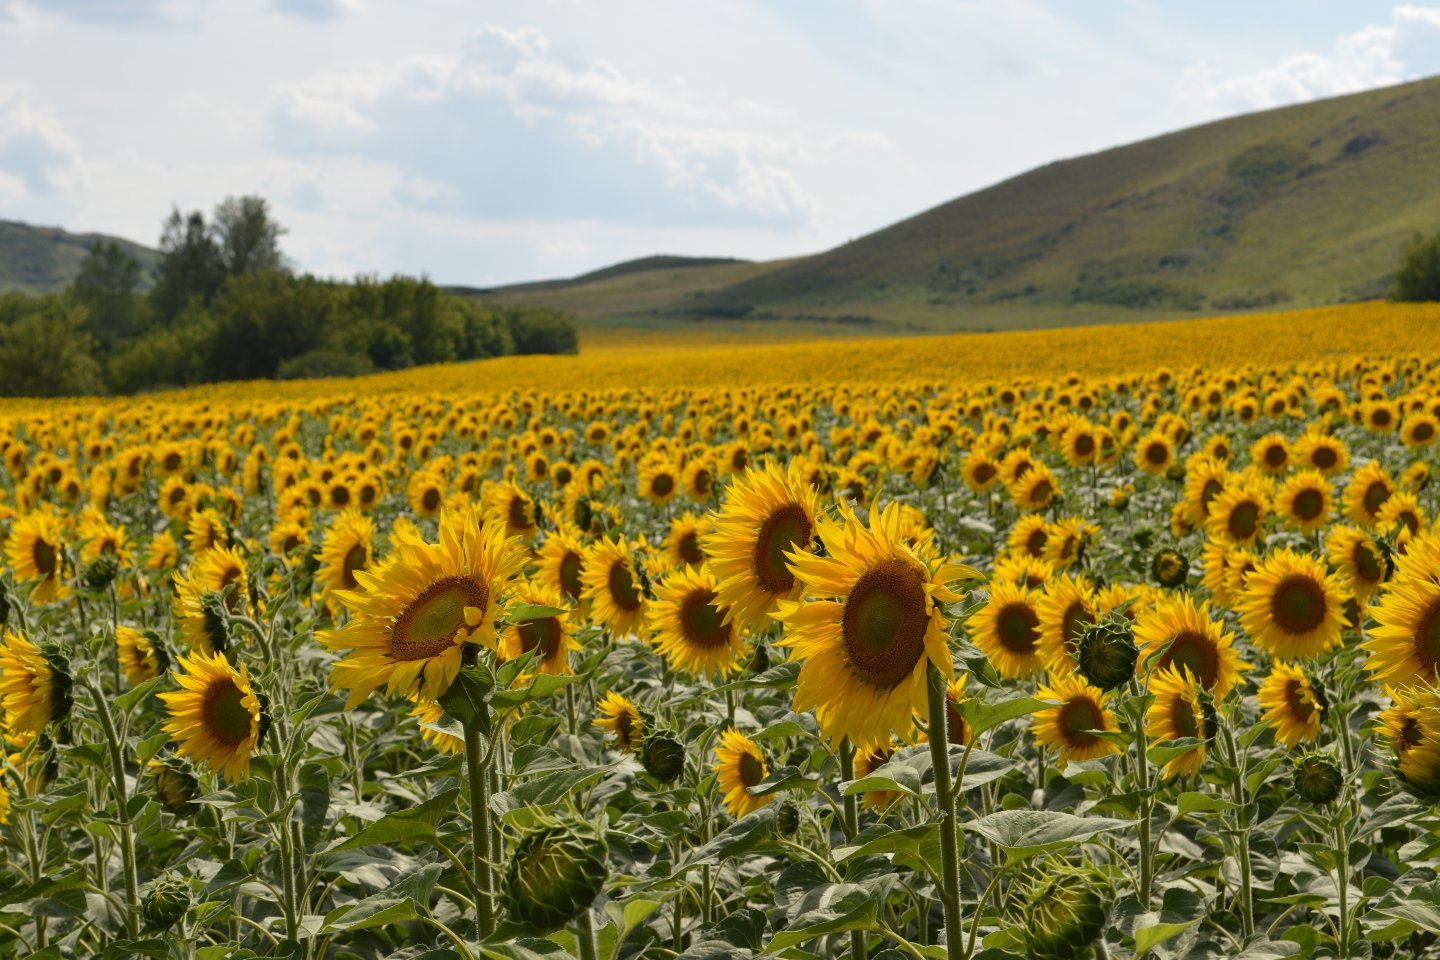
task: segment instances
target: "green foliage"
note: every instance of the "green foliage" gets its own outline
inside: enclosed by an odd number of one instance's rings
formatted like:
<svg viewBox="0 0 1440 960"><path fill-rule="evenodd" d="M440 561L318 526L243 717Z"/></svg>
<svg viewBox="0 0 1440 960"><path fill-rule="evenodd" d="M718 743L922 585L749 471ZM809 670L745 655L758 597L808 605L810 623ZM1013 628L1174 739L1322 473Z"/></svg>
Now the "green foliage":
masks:
<svg viewBox="0 0 1440 960"><path fill-rule="evenodd" d="M0 383L7 395L44 396L84 395L99 392L102 386L99 367L91 354L92 342L84 331L85 309L54 295L34 299L28 309L16 310L17 316L0 330ZM13 300L6 304L7 309L17 309Z"/></svg>
<svg viewBox="0 0 1440 960"><path fill-rule="evenodd" d="M136 336L141 330L141 310L135 296L141 277L141 264L113 240L95 244L83 262L72 288L74 299L87 310L85 329L105 349L112 347L116 341Z"/></svg>
<svg viewBox="0 0 1440 960"><path fill-rule="evenodd" d="M1401 265L1396 272L1392 297L1399 301L1440 301L1440 233L1427 237L1417 234L1407 246Z"/></svg>

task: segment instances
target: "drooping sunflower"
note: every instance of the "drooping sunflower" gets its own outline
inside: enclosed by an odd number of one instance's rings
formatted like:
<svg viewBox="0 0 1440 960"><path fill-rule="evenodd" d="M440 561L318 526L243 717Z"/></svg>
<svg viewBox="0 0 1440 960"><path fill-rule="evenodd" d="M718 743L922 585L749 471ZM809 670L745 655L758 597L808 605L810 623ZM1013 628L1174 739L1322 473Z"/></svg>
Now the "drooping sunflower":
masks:
<svg viewBox="0 0 1440 960"><path fill-rule="evenodd" d="M1371 460L1356 470L1344 489L1343 504L1345 514L1353 521L1365 527L1372 527L1378 521L1381 509L1396 490L1396 486L1389 473L1378 461Z"/></svg>
<svg viewBox="0 0 1440 960"><path fill-rule="evenodd" d="M1040 644L1040 621L1036 601L1024 586L991 580L987 603L967 622L973 642L985 654L996 671L1004 678L1019 679L1041 672L1045 666L1045 659Z"/></svg>
<svg viewBox="0 0 1440 960"><path fill-rule="evenodd" d="M667 658L675 669L699 677L728 676L740 668L747 656L747 648L740 625L727 617L728 611L718 601L718 583L708 568L681 567L666 576L656 588L657 599L651 609L651 626L655 633L652 642L658 652Z"/></svg>
<svg viewBox="0 0 1440 960"><path fill-rule="evenodd" d="M70 678L60 662L20 632L6 628L0 641L0 704L3 708L3 729L7 738L17 745L37 736L52 720L62 717L70 707Z"/></svg>
<svg viewBox="0 0 1440 960"><path fill-rule="evenodd" d="M759 797L751 795L747 788L759 785L769 775L768 765L759 746L732 727L722 732L715 748L716 761L711 768L716 771L719 786L727 812L735 819L739 819L763 807L775 798L773 794Z"/></svg>
<svg viewBox="0 0 1440 960"><path fill-rule="evenodd" d="M627 640L642 630L648 613L649 601L644 592L629 543L622 535L618 540L600 539L586 553L581 574L584 587L581 597L590 604L592 620L604 626L615 639Z"/></svg>
<svg viewBox="0 0 1440 960"><path fill-rule="evenodd" d="M439 699L460 670L465 642L496 647L495 624L502 609L501 597L509 580L525 566L524 549L497 524L481 527L473 511L447 512L439 524L439 542L432 545L411 531L401 531L392 538L392 554L374 570L354 573L360 589L336 592L335 597L352 612L350 620L339 630L317 632L317 640L328 649L345 654L331 669L331 688L348 690L347 709L352 709L382 685L390 696Z"/></svg>
<svg viewBox="0 0 1440 960"><path fill-rule="evenodd" d="M981 574L961 564L939 562L929 551L916 551L902 539L900 505L891 503L883 511L872 505L867 526L846 506L837 521L822 517L817 528L826 553L821 557L799 549L788 555L808 600L782 603L777 618L787 626L783 644L802 662L793 707L797 711L814 710L822 735L835 744L847 735L858 748L887 742L892 733L905 737L910 734L912 710L927 717L926 668L929 661L946 677L953 676L953 663L947 644L946 621L940 605L961 599L948 585L961 579L980 579Z"/></svg>
<svg viewBox="0 0 1440 960"><path fill-rule="evenodd" d="M1079 761L1092 759L1120 751L1119 746L1110 740L1095 735L1094 731L1114 732L1118 729L1113 713L1105 706L1108 695L1076 675L1053 680L1038 689L1036 696L1041 699L1058 701L1060 705L1033 714L1030 730L1039 741L1057 750L1057 765L1062 771L1071 760Z"/></svg>
<svg viewBox="0 0 1440 960"><path fill-rule="evenodd" d="M1148 680L1148 691L1156 698L1146 712L1146 735L1153 743L1184 739L1210 740L1214 721L1208 717L1200 684L1188 668L1165 667L1152 673ZM1189 776L1197 773L1204 762L1207 746L1203 742L1168 761L1163 769L1163 777Z"/></svg>
<svg viewBox="0 0 1440 960"><path fill-rule="evenodd" d="M1288 747L1293 747L1302 742L1312 742L1318 738L1322 728L1325 705L1323 697L1301 666L1284 662L1277 662L1271 672L1259 685L1257 699L1262 712L1262 719L1274 730L1277 741Z"/></svg>
<svg viewBox="0 0 1440 960"><path fill-rule="evenodd" d="M1423 684L1434 685L1440 682L1440 585L1433 580L1421 578L1401 578L1387 587L1370 611L1378 623L1361 646L1369 652L1367 667L1374 679L1387 686L1402 687Z"/></svg>
<svg viewBox="0 0 1440 960"><path fill-rule="evenodd" d="M238 671L220 654L196 653L179 659L178 669L171 674L182 690L156 694L165 704L169 717L162 729L178 742L178 754L192 758L231 782L248 780L251 756L263 735L265 725L261 702L252 688L244 663Z"/></svg>
<svg viewBox="0 0 1440 960"><path fill-rule="evenodd" d="M173 601L174 614L181 626L183 636L191 649L208 653L223 652L228 642L222 624L216 622L214 612L206 610L206 594L218 594L223 597L226 609L232 614L245 614L250 595L250 591L244 559L236 548L210 548L196 558L184 574L177 572L173 575L175 589Z"/></svg>
<svg viewBox="0 0 1440 960"><path fill-rule="evenodd" d="M711 522L708 516L700 516L692 512L687 512L671 520L669 533L665 541L665 548L671 560L678 566L699 567L705 563L706 557L702 544L711 527Z"/></svg>
<svg viewBox="0 0 1440 960"><path fill-rule="evenodd" d="M633 754L643 740L647 726L644 716L628 698L614 691L610 691L603 696L596 706L596 716L593 725L614 737L616 750Z"/></svg>
<svg viewBox="0 0 1440 960"><path fill-rule="evenodd" d="M774 462L739 475L726 492L724 503L715 518L713 529L701 542L710 559L710 566L718 582L719 600L742 627L762 627L771 622L779 602L798 598L802 586L786 554L792 551L810 552L821 510L817 492L803 483L796 468L784 472Z"/></svg>
<svg viewBox="0 0 1440 960"><path fill-rule="evenodd" d="M169 658L157 635L123 624L115 626L116 650L122 672L131 685L138 685L163 674L170 666Z"/></svg>
<svg viewBox="0 0 1440 960"><path fill-rule="evenodd" d="M1039 616L1040 650L1046 666L1053 676L1061 678L1070 676L1074 671L1073 645L1087 626L1097 621L1093 598L1093 590L1087 582L1067 576L1061 576L1047 584L1037 604L1037 612Z"/></svg>
<svg viewBox="0 0 1440 960"><path fill-rule="evenodd" d="M353 507L338 515L326 531L318 556L319 566L316 577L322 586L322 595L330 602L337 591L358 589L359 584L355 575L359 571L367 570L372 566L375 521Z"/></svg>
<svg viewBox="0 0 1440 960"><path fill-rule="evenodd" d="M30 602L39 605L65 599L71 595L71 589L66 580L68 574L62 523L58 517L46 510L28 514L15 522L5 543L6 556L16 580L22 582L36 581L30 592Z"/></svg>
<svg viewBox="0 0 1440 960"><path fill-rule="evenodd" d="M1318 558L1286 548L1275 551L1264 557L1249 577L1235 604L1241 624L1254 644L1277 659L1310 659L1340 643L1343 628L1348 625L1343 609L1345 597L1337 579Z"/></svg>
<svg viewBox="0 0 1440 960"><path fill-rule="evenodd" d="M1334 508L1334 499L1330 483L1319 471L1311 469L1298 472L1287 479L1280 487L1275 497L1276 510L1285 518L1286 524L1308 534L1324 528Z"/></svg>
<svg viewBox="0 0 1440 960"><path fill-rule="evenodd" d="M500 656L505 661L513 660L538 649L540 653L534 668L540 673L552 675L567 675L573 672L570 662L570 652L581 649L581 645L575 641L566 601L559 592L535 582L522 582L514 592L513 599L517 603L562 610L559 614L508 624L500 637Z"/></svg>
<svg viewBox="0 0 1440 960"><path fill-rule="evenodd" d="M1208 604L1202 603L1197 607L1190 595L1158 599L1154 606L1140 611L1135 620L1134 638L1141 651L1140 662L1155 674L1172 667L1187 670L1198 683L1217 697L1223 697L1238 681L1240 673L1251 668L1243 662L1234 646L1234 635L1210 618Z"/></svg>

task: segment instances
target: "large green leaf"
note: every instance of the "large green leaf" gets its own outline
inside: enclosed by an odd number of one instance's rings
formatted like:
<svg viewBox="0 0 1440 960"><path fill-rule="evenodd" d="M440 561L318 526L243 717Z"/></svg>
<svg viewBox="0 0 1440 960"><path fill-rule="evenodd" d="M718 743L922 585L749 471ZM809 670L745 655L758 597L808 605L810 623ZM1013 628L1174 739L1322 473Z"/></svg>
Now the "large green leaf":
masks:
<svg viewBox="0 0 1440 960"><path fill-rule="evenodd" d="M333 844L321 853L326 855L372 845L389 845L409 841L435 838L437 826L443 821L454 816L456 802L460 792L459 788L451 788L414 807L393 812L366 826L353 836Z"/></svg>
<svg viewBox="0 0 1440 960"><path fill-rule="evenodd" d="M1061 849L1090 839L1102 833L1135 827L1133 821L1094 816L1080 817L1058 811L1003 810L964 824L964 828L998 844L1013 858L1021 858L1048 851Z"/></svg>

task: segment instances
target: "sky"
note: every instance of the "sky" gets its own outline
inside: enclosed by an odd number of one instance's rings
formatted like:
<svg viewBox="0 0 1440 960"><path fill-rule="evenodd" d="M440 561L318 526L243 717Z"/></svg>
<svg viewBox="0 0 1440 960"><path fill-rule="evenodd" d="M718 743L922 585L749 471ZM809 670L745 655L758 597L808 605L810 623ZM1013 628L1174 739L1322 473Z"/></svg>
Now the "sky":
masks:
<svg viewBox="0 0 1440 960"><path fill-rule="evenodd" d="M117 234L154 245L170 208L210 210L227 195L262 194L287 232L282 246L297 268L326 276L404 273L475 287L574 274L634 257L663 253L767 259L821 251L1032 167L1238 113L1366 89L1440 73L1440 5L1296 0L651 0L0 0L0 218Z"/></svg>

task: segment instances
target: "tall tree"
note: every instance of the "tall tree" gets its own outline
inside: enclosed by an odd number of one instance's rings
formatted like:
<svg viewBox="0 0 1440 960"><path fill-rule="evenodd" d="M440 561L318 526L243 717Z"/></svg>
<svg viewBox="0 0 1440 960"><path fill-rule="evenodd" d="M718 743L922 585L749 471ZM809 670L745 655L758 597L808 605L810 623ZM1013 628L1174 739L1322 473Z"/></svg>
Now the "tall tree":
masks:
<svg viewBox="0 0 1440 960"><path fill-rule="evenodd" d="M279 248L279 239L286 231L271 219L267 201L260 196L243 196L238 198L231 196L218 205L214 213L212 229L225 273L230 276L266 271L285 270L286 264Z"/></svg>
<svg viewBox="0 0 1440 960"><path fill-rule="evenodd" d="M113 241L102 241L92 245L70 290L76 301L87 310L84 330L92 335L102 349L108 351L119 341L135 336L139 331L139 320L135 296L140 279L140 263Z"/></svg>
<svg viewBox="0 0 1440 960"><path fill-rule="evenodd" d="M175 207L165 222L160 243L161 260L156 272L155 285L150 294L157 318L167 325L195 298L207 304L223 283L226 273L223 259L202 214L197 211L184 215Z"/></svg>

